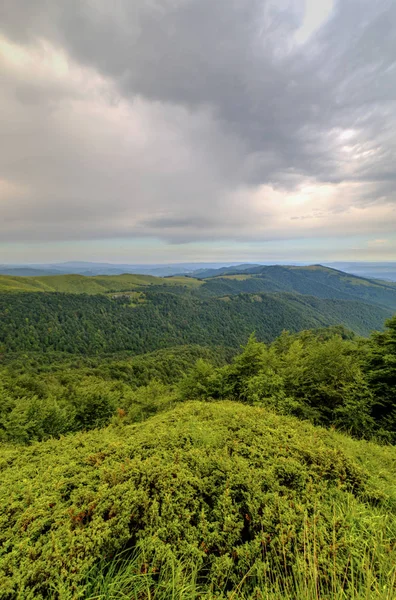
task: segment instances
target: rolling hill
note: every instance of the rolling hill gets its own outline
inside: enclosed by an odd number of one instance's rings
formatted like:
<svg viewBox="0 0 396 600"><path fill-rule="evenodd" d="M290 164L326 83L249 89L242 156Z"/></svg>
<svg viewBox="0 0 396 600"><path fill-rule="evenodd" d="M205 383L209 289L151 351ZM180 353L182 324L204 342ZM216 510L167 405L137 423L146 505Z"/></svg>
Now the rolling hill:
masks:
<svg viewBox="0 0 396 600"><path fill-rule="evenodd" d="M195 279L182 276L166 277L163 278L150 275L141 275L127 274L106 276L86 276L73 274L69 275L23 276L25 277L0 275L0 292L57 292L81 294L103 294L132 291L145 287L154 285L169 286L184 286L189 288L201 286L201 282Z"/></svg>
<svg viewBox="0 0 396 600"><path fill-rule="evenodd" d="M388 307L396 311L396 289L394 284L372 279L367 279L318 265L306 267L282 266L263 266L244 269L241 271L229 270L220 274L216 272L211 276L206 278L203 285L198 292L203 295L214 296L237 294L244 292L250 293L265 292L289 292L315 296L321 298L327 298L349 300L359 300Z"/></svg>
<svg viewBox="0 0 396 600"><path fill-rule="evenodd" d="M260 266L242 265L238 268L233 267L216 270L201 271L201 278L184 276L158 277L151 275L143 275L129 274L101 276L66 275L32 276L21 277L15 276L0 276L0 292L58 292L80 294L108 294L140 290L151 287L172 288L178 287L182 290L193 290L199 295L217 297L246 293L275 292L287 292L313 296L325 299L359 300L368 303L376 304L396 310L396 288L392 283L355 276L338 270L318 265L306 267L284 266Z"/></svg>
<svg viewBox="0 0 396 600"><path fill-rule="evenodd" d="M244 264L243 271L218 275L203 280L182 276L160 278L155 276L126 274L113 276L62 275L35 277L0 276L0 343L7 351L61 351L82 353L115 352L126 350L139 353L182 344L221 345L238 348L253 330L262 341L271 341L285 329L295 332L303 329L318 328L331 325L342 325L360 335L367 335L374 329L382 329L385 320L396 310L396 288L379 281L365 279L320 266L304 267L248 267Z"/></svg>

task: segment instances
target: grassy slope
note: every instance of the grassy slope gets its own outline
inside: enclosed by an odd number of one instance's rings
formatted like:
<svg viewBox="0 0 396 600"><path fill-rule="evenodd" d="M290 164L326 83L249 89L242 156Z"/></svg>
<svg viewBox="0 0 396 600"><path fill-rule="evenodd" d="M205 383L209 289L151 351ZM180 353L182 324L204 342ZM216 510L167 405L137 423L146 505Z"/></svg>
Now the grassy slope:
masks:
<svg viewBox="0 0 396 600"><path fill-rule="evenodd" d="M170 575L168 590L161 595L134 594L143 577L176 559L179 566L191 563L201 576L202 598L223 598L222 592L233 591L231 598L329 598L332 590L337 593L332 598L393 599L396 526L396 449L359 441L263 410L230 402L208 403L187 403L138 425L116 427L16 449L2 447L0 465L0 596L9 600L47 597L50 585L63 589L61 600L76 598L70 591L76 585L84 598L98 597L98 575L94 577L90 594L82 592L91 566L101 559L108 563L111 556L129 546L145 551L133 569L134 588L120 590L129 595L99 596L109 598L135 597L188 598L197 597L169 589L175 582ZM251 595L256 584L266 595Z"/></svg>
<svg viewBox="0 0 396 600"><path fill-rule="evenodd" d="M255 267L240 273L229 273L201 281L190 277L179 276L162 278L153 276L128 274L113 276L100 276L64 275L33 277L0 276L0 292L16 292L29 291L98 294L106 294L128 292L156 287L157 288L178 289L179 293L192 289L201 296L210 297L218 297L242 293L281 292L297 293L325 299L358 300L396 310L396 287L384 282L366 279L321 266L299 267L269 266L268 267Z"/></svg>
<svg viewBox="0 0 396 600"><path fill-rule="evenodd" d="M141 275L125 274L114 276L97 276L89 277L81 275L63 275L32 277L0 276L0 292L19 292L37 291L96 294L127 291L131 291L143 287L155 285L176 286L184 286L191 288L200 286L202 283L195 279L181 276L163 278L147 275Z"/></svg>
<svg viewBox="0 0 396 600"><path fill-rule="evenodd" d="M348 274L332 269L319 266L301 267L268 266L270 267L256 267L242 273L238 277L234 274L223 275L207 279L199 291L202 295L217 296L229 294L264 292L295 292L319 297L349 300L360 300L385 306L396 310L396 291L395 286L376 280L367 279Z"/></svg>

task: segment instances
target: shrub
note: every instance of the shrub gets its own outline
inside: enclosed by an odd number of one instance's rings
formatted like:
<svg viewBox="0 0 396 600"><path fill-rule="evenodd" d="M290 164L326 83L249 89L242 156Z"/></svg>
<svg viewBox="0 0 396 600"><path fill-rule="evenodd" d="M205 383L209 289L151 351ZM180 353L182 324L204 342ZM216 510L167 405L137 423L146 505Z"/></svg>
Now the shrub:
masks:
<svg viewBox="0 0 396 600"><path fill-rule="evenodd" d="M379 486L378 471L381 464L381 484L394 476L395 452L370 445L367 472L357 460L367 452L365 442L345 441L345 452L341 436L268 411L231 402L185 403L138 425L117 425L106 430L78 434L16 450L2 450L0 494L0 596L6 600L47 598L51 593L58 599L86 598L86 584L95 565L107 564L122 551L139 557L138 572L151 574L154 582L174 564L195 565L196 575L205 593L219 596L237 588L247 598L259 584L276 591L276 585L292 586L297 573L308 573L319 597L327 598L333 588L354 589L357 569L360 583L372 591L391 585L391 570L395 560L395 498L389 488Z"/></svg>

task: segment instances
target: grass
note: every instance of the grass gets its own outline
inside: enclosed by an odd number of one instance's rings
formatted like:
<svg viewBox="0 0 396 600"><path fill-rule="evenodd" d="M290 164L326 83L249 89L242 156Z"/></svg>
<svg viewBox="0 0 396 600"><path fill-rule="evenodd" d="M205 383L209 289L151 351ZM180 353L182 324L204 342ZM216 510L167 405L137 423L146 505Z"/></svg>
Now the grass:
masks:
<svg viewBox="0 0 396 600"><path fill-rule="evenodd" d="M288 546L284 545L279 559L269 563L264 561L251 567L234 588L227 590L227 579L222 587L211 586L208 590L193 561L171 560L157 568L147 563L144 552L136 556L121 554L109 562L104 561L94 566L88 575L85 590L86 600L115 600L128 599L141 600L145 598L153 600L290 600L394 600L396 593L396 570L392 554L388 547L388 537L391 533L389 520L381 523L382 517L378 515L377 535L367 544L364 552L358 555L353 552L343 557L344 573L341 577L336 566L336 531L339 518L352 523L356 518L354 506L346 504L334 504L333 536L334 566L328 573L328 581L324 584L318 575L319 569L316 547L320 543L316 529L310 526L311 520L306 518L304 524L304 542L303 551L294 555L291 569L285 568ZM364 519L373 517L361 513L364 528ZM350 534L352 536L356 533L352 528Z"/></svg>
<svg viewBox="0 0 396 600"><path fill-rule="evenodd" d="M216 280L224 280L222 279L229 280L236 280L241 281L253 278L255 276L251 274L236 274L234 275L222 275L214 277L209 278L209 281Z"/></svg>
<svg viewBox="0 0 396 600"><path fill-rule="evenodd" d="M95 294L106 294L122 292L136 291L148 286L183 286L187 288L196 288L204 283L193 278L180 276L163 278L147 275L141 275L127 274L112 276L87 276L72 274L70 275L63 275L32 277L32 276L21 277L15 276L0 276L0 292L53 292Z"/></svg>

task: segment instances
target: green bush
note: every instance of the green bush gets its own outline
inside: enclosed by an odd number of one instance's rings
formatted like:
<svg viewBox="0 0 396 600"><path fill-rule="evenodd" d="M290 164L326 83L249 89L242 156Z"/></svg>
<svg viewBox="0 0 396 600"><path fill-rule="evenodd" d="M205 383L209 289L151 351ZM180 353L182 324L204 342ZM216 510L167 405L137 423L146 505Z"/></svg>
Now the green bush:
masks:
<svg viewBox="0 0 396 600"><path fill-rule="evenodd" d="M178 384L180 399L232 399L255 405L266 406L281 414L298 416L319 425L341 429L357 437L369 438L377 435L381 426L387 431L384 419L377 423L373 409L378 406L379 398L374 395L367 369L367 347L356 341L344 340L336 329L329 332L303 332L294 336L285 332L270 346L260 343L252 334L240 354L236 355L230 364L216 369L206 361L199 361ZM393 420L388 416L388 427Z"/></svg>
<svg viewBox="0 0 396 600"><path fill-rule="evenodd" d="M133 423L143 421L157 413L171 408L177 401L177 397L174 391L164 384L153 379L147 386L142 386L135 390L125 394L120 403L121 408L118 412L115 422Z"/></svg>
<svg viewBox="0 0 396 600"><path fill-rule="evenodd" d="M4 442L9 441L26 444L33 441L38 441L45 440L51 437L57 437L69 431L74 429L75 414L69 406L61 405L57 400L52 397L48 397L43 399L34 396L31 398L22 398L13 404L12 409L3 416L0 432L0 440Z"/></svg>
<svg viewBox="0 0 396 600"><path fill-rule="evenodd" d="M344 589L346 598L360 587L374 599L381 590L391 594L396 539L394 478L396 459L395 450L352 440L289 417L281 417L263 409L230 402L200 403L186 403L134 426L118 424L105 430L78 434L17 449L3 449L0 465L0 598L26 600L51 597L66 600L87 597L93 568L110 569L113 558L121 552L134 554L135 573L150 574L153 586L176 564L183 570L194 564L197 581L208 597L224 597L233 590L233 597L250 597L258 586L273 594L292 589L297 575L302 573L320 598L328 598L333 589Z"/></svg>
<svg viewBox="0 0 396 600"><path fill-rule="evenodd" d="M374 332L370 340L367 356L366 370L369 384L374 396L373 415L374 418L381 428L381 435L389 441L396 443L396 314L393 318L386 321L386 331L382 333L378 332Z"/></svg>
<svg viewBox="0 0 396 600"><path fill-rule="evenodd" d="M23 443L57 437L65 433L105 426L110 422L115 415L124 416L123 411L128 413L127 422L139 421L165 408L175 401L172 385L200 358L210 359L216 366L223 365L231 352L225 348L213 350L196 346L187 346L178 348L162 350L145 355L133 356L122 354L87 357L69 356L61 354L32 354L10 357L0 367L0 441Z"/></svg>
<svg viewBox="0 0 396 600"><path fill-rule="evenodd" d="M114 389L114 387L103 381L92 381L88 378L73 389L73 394L71 399L75 412L75 417L76 429L84 430L101 427L107 425L119 405L121 396L120 390Z"/></svg>

